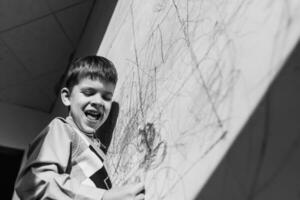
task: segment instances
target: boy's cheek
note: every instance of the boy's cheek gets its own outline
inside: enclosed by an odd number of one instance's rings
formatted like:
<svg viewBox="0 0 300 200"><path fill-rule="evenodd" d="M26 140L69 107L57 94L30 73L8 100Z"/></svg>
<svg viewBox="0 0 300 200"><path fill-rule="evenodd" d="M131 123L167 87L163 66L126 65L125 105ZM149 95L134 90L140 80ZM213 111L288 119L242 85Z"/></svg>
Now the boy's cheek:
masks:
<svg viewBox="0 0 300 200"><path fill-rule="evenodd" d="M107 102L105 106L108 113L110 112L112 104L111 100L110 102Z"/></svg>

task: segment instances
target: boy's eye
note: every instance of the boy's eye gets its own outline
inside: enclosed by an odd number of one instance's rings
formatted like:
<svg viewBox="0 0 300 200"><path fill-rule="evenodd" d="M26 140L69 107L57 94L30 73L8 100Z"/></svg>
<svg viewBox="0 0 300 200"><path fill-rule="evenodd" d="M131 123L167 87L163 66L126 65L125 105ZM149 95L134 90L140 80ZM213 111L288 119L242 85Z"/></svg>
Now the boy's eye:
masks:
<svg viewBox="0 0 300 200"><path fill-rule="evenodd" d="M103 95L102 98L106 101L111 101L112 99L112 95Z"/></svg>
<svg viewBox="0 0 300 200"><path fill-rule="evenodd" d="M86 90L82 90L82 93L86 96L91 96L95 94L97 92L95 90L89 89L84 89Z"/></svg>

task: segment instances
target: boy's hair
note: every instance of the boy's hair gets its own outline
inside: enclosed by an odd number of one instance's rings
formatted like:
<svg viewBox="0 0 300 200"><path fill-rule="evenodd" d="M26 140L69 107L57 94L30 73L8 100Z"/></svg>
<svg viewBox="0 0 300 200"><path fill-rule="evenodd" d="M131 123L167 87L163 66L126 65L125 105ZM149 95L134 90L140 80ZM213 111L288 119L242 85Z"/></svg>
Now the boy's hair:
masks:
<svg viewBox="0 0 300 200"><path fill-rule="evenodd" d="M65 87L66 87L71 91L72 91L73 87L81 81L79 80L85 79L83 78L98 79L103 80L115 84L117 83L118 77L117 71L114 65L111 61L104 57L100 56L93 55L91 56L87 56L77 59L71 63L70 68L67 74L65 81Z"/></svg>

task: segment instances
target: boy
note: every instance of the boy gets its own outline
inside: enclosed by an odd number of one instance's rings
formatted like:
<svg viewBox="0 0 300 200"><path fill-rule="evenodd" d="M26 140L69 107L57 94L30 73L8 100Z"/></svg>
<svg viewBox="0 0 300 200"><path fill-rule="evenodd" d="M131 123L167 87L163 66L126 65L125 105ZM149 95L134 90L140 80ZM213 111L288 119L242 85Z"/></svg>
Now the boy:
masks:
<svg viewBox="0 0 300 200"><path fill-rule="evenodd" d="M65 85L61 91L61 98L64 105L68 107L69 111L69 115L66 119L60 118L55 118L37 137L30 146L26 157L26 161L20 172L16 182L16 192L20 199L47 199L66 200L64 199L105 200L144 199L144 186L142 183L111 189L112 185L104 166L105 158L105 154L100 150L101 142L95 137L95 132L104 122L107 118L111 108L113 95L117 81L117 72L112 62L103 57L97 56L88 56L77 60L71 64L69 72L67 75Z"/></svg>

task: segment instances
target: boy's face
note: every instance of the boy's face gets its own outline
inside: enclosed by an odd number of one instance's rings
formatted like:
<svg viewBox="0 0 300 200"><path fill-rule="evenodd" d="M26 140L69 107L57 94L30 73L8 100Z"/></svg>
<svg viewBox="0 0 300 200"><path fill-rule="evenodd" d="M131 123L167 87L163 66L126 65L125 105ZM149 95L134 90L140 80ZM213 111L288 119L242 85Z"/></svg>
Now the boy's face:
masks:
<svg viewBox="0 0 300 200"><path fill-rule="evenodd" d="M111 108L113 94L115 88L115 84L97 79L93 80L89 78L85 78L80 80L78 84L73 87L72 91L69 91L67 88L63 88L61 93L63 102L66 106L70 106L70 114L78 128L82 131L86 133L94 133L104 122L107 118Z"/></svg>

